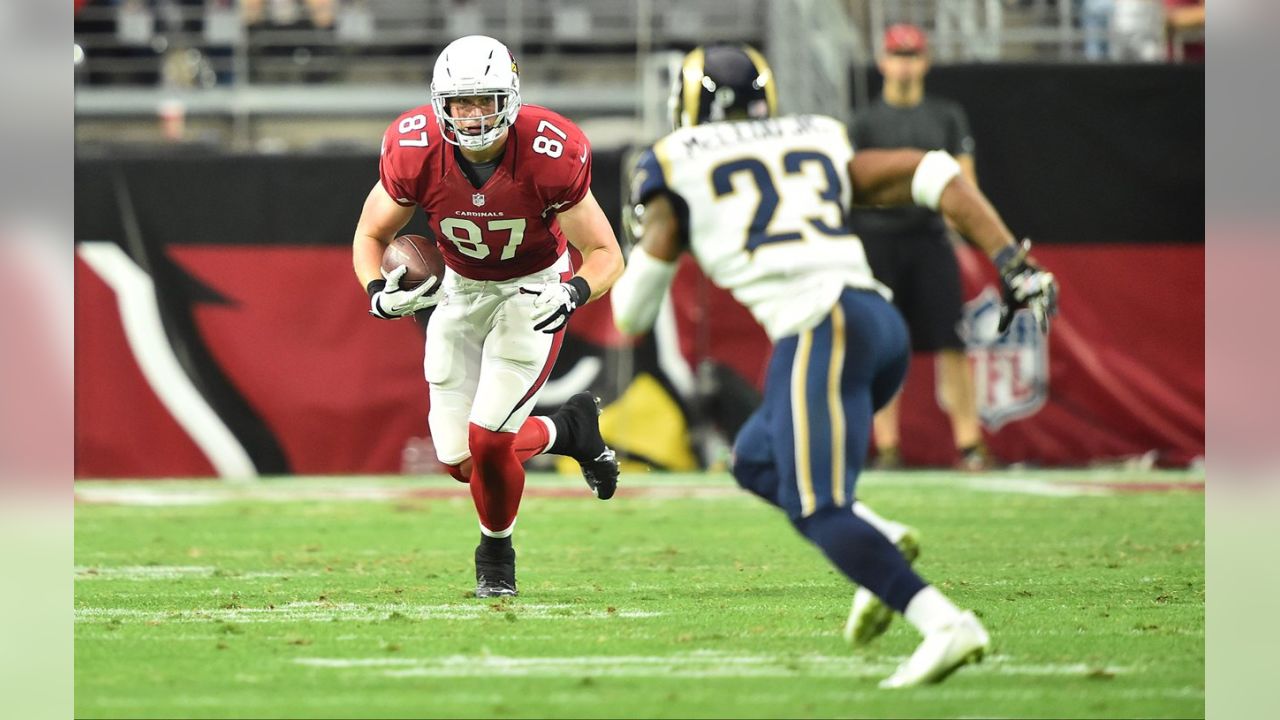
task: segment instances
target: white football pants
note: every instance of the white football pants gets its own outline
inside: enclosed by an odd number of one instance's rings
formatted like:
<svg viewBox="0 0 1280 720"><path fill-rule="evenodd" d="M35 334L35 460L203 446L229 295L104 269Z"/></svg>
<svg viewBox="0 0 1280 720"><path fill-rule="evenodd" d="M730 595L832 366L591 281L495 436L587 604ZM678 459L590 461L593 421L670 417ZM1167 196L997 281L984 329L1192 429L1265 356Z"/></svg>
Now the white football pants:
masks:
<svg viewBox="0 0 1280 720"><path fill-rule="evenodd" d="M536 296L517 292L520 285L561 282L568 278L571 268L567 253L552 266L536 273L508 280L494 281L470 280L447 269L440 292L445 294L430 318L426 335L424 369L430 396L429 427L438 458L443 464L456 465L471 456L468 444L469 422L497 432L516 432L532 412L538 394L550 374L565 331L549 334L533 330L532 304Z"/></svg>

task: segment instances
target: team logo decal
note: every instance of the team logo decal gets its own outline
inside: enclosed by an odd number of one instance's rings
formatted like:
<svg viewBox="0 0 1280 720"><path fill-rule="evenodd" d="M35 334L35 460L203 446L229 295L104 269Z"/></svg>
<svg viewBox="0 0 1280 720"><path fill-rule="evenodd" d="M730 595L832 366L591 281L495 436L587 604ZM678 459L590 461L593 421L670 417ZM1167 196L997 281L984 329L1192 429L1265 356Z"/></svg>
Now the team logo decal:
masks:
<svg viewBox="0 0 1280 720"><path fill-rule="evenodd" d="M475 193L472 197L472 201L474 206L479 207L484 206L486 202L486 198L484 194L480 193Z"/></svg>
<svg viewBox="0 0 1280 720"><path fill-rule="evenodd" d="M975 383L975 391L980 419L985 427L994 432L1010 421L1026 418L1038 412L1046 402L1049 388L1048 342L1045 336L1040 333L1030 312L1018 312L1004 336L999 336L996 330L1000 313L1000 295L993 287L987 285L979 295L964 305L960 334L965 341Z"/></svg>

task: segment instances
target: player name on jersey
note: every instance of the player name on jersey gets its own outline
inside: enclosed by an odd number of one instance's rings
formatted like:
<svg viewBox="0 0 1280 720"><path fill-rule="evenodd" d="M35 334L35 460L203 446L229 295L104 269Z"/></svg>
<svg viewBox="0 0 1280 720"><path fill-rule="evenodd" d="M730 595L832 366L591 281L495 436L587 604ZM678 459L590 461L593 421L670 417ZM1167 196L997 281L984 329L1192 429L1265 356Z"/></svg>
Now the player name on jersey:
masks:
<svg viewBox="0 0 1280 720"><path fill-rule="evenodd" d="M805 115L727 123L715 123L689 128L687 134L680 136L678 142L692 155L702 151L711 151L751 141L789 138L820 133L825 129L821 123L816 122L816 116Z"/></svg>
<svg viewBox="0 0 1280 720"><path fill-rule="evenodd" d="M847 171L853 152L844 123L821 115L798 115L768 119L719 122L683 128L663 138L640 158L633 183L634 205L642 205L649 197L663 192L674 198L678 211L685 214L691 250L714 283L732 293L776 340L812 327L826 315L846 286L889 294L872 276L860 240L847 228L845 220L853 197Z"/></svg>

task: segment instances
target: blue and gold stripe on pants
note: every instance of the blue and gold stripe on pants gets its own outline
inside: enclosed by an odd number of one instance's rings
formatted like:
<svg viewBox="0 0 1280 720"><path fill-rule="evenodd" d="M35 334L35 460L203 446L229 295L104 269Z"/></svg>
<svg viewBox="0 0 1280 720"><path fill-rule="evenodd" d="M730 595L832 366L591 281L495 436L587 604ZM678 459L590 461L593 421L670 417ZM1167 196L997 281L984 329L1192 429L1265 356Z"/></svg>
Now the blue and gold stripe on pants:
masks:
<svg viewBox="0 0 1280 720"><path fill-rule="evenodd" d="M845 451L845 417L840 390L846 341L844 311L837 304L827 319L817 328L805 331L799 336L791 369L790 398L794 461L797 489L802 516L812 515L818 504L817 493L821 492L837 505L844 504L846 493L844 478L846 464Z"/></svg>
<svg viewBox="0 0 1280 720"><path fill-rule="evenodd" d="M891 399L905 374L909 354L906 329L898 312L877 294L848 289L820 324L795 336L782 339L775 346L766 381L765 402L742 429L735 444L734 474L742 485L787 510L795 518L806 517L825 508L849 506L854 500L854 487L867 450L873 411Z"/></svg>

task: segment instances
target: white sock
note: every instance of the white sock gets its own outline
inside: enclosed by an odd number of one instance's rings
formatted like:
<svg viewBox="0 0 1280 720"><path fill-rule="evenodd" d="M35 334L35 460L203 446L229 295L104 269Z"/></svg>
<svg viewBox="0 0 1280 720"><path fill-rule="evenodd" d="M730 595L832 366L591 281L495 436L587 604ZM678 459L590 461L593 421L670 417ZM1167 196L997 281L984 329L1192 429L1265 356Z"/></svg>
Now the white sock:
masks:
<svg viewBox="0 0 1280 720"><path fill-rule="evenodd" d="M909 602L904 613L905 618L923 634L927 635L953 622L960 616L961 612L949 599L933 586L929 585L920 590Z"/></svg>
<svg viewBox="0 0 1280 720"><path fill-rule="evenodd" d="M855 501L852 507L853 513L871 525L889 540L896 545L907 532L907 526L897 522L883 518L866 505L860 501Z"/></svg>
<svg viewBox="0 0 1280 720"><path fill-rule="evenodd" d="M553 446L557 438L557 433L555 425L551 418L546 416L535 416L535 419L541 421L548 430L549 439L546 445L540 452L545 453Z"/></svg>
<svg viewBox="0 0 1280 720"><path fill-rule="evenodd" d="M503 530L497 531L493 531L487 528L480 522L480 530L483 535L493 538L506 538L511 536L514 530L515 520L513 520L510 526Z"/></svg>

